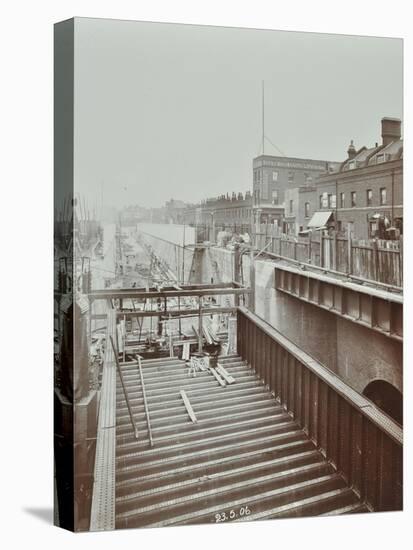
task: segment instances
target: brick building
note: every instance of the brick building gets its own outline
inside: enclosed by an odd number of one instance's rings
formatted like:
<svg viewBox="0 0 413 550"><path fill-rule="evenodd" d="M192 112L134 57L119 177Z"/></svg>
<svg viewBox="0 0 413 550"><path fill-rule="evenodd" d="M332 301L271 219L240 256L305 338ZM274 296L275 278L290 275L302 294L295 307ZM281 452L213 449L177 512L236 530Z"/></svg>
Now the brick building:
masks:
<svg viewBox="0 0 413 550"><path fill-rule="evenodd" d="M285 211L283 229L284 233L295 235L304 230L315 212L317 211L317 195L315 186L303 186L293 189L287 189L285 192Z"/></svg>
<svg viewBox="0 0 413 550"><path fill-rule="evenodd" d="M262 217L261 222L265 222L265 210L268 210L272 206L285 206L285 191L301 187L313 186L315 180L319 175L328 173L337 169L339 163L327 161L276 156L261 155L253 159L253 187L254 209L262 209Z"/></svg>
<svg viewBox="0 0 413 550"><path fill-rule="evenodd" d="M403 142L401 138L401 120L392 118L382 118L382 143L370 148L362 147L357 152L352 141L348 149L348 156L337 171L319 176L315 181L317 206L317 212L330 212L333 225L337 231L343 233L350 230L354 238L365 239L375 237L386 238L397 237L402 231L403 209ZM305 226L305 219L300 218L298 223ZM311 220L307 225L311 226Z"/></svg>
<svg viewBox="0 0 413 550"><path fill-rule="evenodd" d="M197 226L200 234L200 240L209 240L214 241L218 232L225 230L238 233L248 233L251 231L252 209L252 195L248 190L245 194L233 192L231 195L227 194L214 198L209 198L196 205L187 208L185 212L185 223L192 225Z"/></svg>

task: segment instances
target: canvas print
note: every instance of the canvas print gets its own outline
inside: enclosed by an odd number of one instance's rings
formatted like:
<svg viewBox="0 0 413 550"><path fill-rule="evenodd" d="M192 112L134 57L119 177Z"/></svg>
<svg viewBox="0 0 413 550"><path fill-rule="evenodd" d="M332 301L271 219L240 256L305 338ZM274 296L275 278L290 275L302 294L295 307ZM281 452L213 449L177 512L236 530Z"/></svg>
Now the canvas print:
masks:
<svg viewBox="0 0 413 550"><path fill-rule="evenodd" d="M54 33L55 158L54 267L54 456L55 524L75 532L131 528L226 523L402 510L403 364L403 42L397 38L354 36L81 18L56 23Z"/></svg>

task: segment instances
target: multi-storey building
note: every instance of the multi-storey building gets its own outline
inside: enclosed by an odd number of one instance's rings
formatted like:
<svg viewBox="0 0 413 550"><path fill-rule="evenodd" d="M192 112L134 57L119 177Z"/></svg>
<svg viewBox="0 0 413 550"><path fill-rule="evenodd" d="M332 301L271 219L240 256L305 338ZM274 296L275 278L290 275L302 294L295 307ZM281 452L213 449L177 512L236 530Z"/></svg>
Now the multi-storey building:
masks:
<svg viewBox="0 0 413 550"><path fill-rule="evenodd" d="M403 208L403 143L401 137L401 120L383 117L382 122L382 143L370 148L362 147L357 151L352 140L348 149L346 160L339 164L330 164L329 171L319 175L312 186L303 186L285 190L285 214L284 227L286 232L295 234L325 227L335 229L342 234L351 231L353 238L366 239L374 237L389 238L397 237L402 232Z"/></svg>
<svg viewBox="0 0 413 550"><path fill-rule="evenodd" d="M215 198L209 198L196 205L187 208L185 214L185 223L197 226L200 233L201 240L215 240L218 232L225 230L238 233L250 233L252 220L252 198L251 194L248 190L245 194L241 193L235 193L223 195Z"/></svg>
<svg viewBox="0 0 413 550"><path fill-rule="evenodd" d="M283 229L286 234L297 234L303 231L307 226L314 213L317 209L317 200L316 187L312 186L303 186L292 189L287 189L285 192L285 211Z"/></svg>
<svg viewBox="0 0 413 550"><path fill-rule="evenodd" d="M403 209L403 142L401 138L401 120L392 118L382 118L382 143L370 148L362 147L357 152L352 141L347 152L348 156L337 171L319 176L315 182L317 201L317 211L324 213L324 217L330 213L330 220L338 232L351 232L355 238L366 239L374 237L387 238L397 237L402 231ZM300 218L299 223L305 227L305 220ZM312 226L311 219L307 226Z"/></svg>
<svg viewBox="0 0 413 550"><path fill-rule="evenodd" d="M301 187L312 187L316 178L322 174L327 174L336 169L339 164L334 162L318 160L265 155L261 155L253 159L253 192L254 208L256 215L256 220L260 223L273 221L273 210L281 207L285 208L287 215L289 207L285 202L285 195L287 191Z"/></svg>

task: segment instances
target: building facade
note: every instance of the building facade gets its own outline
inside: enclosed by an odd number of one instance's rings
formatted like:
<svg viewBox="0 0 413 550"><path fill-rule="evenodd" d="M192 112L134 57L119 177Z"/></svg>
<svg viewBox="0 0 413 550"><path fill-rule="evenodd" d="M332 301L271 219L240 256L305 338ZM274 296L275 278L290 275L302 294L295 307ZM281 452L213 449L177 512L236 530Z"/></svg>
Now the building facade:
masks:
<svg viewBox="0 0 413 550"><path fill-rule="evenodd" d="M357 151L352 141L349 147L347 159L341 164L338 171L318 176L315 184L316 190L317 212L331 212L331 218L334 222L334 228L340 233L346 233L350 231L353 237L358 239L383 238L397 238L403 231L403 144L401 137L401 121L393 118L382 118L382 143L371 148L363 147Z"/></svg>
<svg viewBox="0 0 413 550"><path fill-rule="evenodd" d="M227 194L214 198L209 198L196 205L187 208L185 214L185 223L196 226L199 233L199 240L206 240L215 241L219 231L228 231L232 233L250 233L252 220L252 195L248 190L245 194L233 192L231 195Z"/></svg>
<svg viewBox="0 0 413 550"><path fill-rule="evenodd" d="M276 156L262 155L253 159L253 195L255 207L284 206L285 196L286 191L294 188L312 186L315 180L318 176L335 170L339 164L334 162L318 160Z"/></svg>
<svg viewBox="0 0 413 550"><path fill-rule="evenodd" d="M307 226L317 209L317 201L316 186L302 186L294 189L287 189L285 192L285 212L283 230L286 234L296 235L305 230Z"/></svg>

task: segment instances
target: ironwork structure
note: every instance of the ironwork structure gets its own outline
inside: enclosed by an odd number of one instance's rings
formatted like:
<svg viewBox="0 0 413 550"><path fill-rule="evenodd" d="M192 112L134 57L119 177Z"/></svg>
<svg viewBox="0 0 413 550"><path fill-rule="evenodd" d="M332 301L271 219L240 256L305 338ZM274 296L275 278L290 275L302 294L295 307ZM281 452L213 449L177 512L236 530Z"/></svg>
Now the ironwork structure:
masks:
<svg viewBox="0 0 413 550"><path fill-rule="evenodd" d="M372 511L402 510L402 468L403 456L401 427L370 401L352 389L337 376L307 354L261 319L244 308L238 308L238 352L256 371L274 393L276 398L301 426L318 448Z"/></svg>
<svg viewBox="0 0 413 550"><path fill-rule="evenodd" d="M275 268L275 285L276 289L308 303L315 305L353 322L369 328L393 339L399 341L403 341L403 296L398 293L388 291L384 289L356 283L351 280L345 280L308 270L301 269L297 266L286 265L279 262Z"/></svg>

